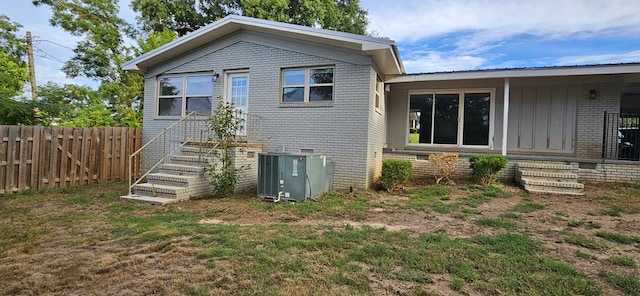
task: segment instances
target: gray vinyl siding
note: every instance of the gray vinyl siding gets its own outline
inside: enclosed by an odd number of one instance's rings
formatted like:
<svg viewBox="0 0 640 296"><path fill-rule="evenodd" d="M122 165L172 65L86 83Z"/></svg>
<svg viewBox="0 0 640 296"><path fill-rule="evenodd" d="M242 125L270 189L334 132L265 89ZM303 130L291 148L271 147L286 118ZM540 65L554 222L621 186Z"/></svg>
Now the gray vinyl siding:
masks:
<svg viewBox="0 0 640 296"><path fill-rule="evenodd" d="M279 147L284 146L287 152L298 152L302 149L312 149L317 153L325 153L329 160L335 162L334 188L366 187L369 180L369 148L370 112L372 69L370 58L361 53L357 58L353 52L341 52L326 50L317 55L303 53L310 45L274 39L271 46L267 37L248 34L240 34L227 41L194 50L192 54L179 60L185 61L181 65L175 61L169 61L164 65L158 66L163 70L150 69L149 73L160 75L164 73L187 73L213 70L221 75L214 87L214 97L224 97L223 83L224 71L242 69L249 71L249 112L261 116L258 140L263 146L263 151L277 151ZM316 106L294 107L280 104L280 83L281 69L299 67L322 66L334 66L334 98L331 106ZM156 76L148 75L145 85L144 137L146 141L163 130L162 129L175 121L156 118ZM333 55L336 59L326 58Z"/></svg>
<svg viewBox="0 0 640 296"><path fill-rule="evenodd" d="M575 129L576 123L575 119L577 94L577 86L513 86L510 91L508 138L508 150L518 150L530 152L543 151L562 153L574 153Z"/></svg>

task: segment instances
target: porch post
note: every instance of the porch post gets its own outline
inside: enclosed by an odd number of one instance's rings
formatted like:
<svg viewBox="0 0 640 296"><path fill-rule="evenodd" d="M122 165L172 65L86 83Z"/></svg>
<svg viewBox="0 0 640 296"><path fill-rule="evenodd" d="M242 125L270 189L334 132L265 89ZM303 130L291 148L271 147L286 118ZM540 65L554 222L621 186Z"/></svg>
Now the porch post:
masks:
<svg viewBox="0 0 640 296"><path fill-rule="evenodd" d="M502 147L501 149L502 155L507 156L507 148L508 118L509 104L510 82L508 77L504 79L504 88L503 111L503 120L502 143Z"/></svg>

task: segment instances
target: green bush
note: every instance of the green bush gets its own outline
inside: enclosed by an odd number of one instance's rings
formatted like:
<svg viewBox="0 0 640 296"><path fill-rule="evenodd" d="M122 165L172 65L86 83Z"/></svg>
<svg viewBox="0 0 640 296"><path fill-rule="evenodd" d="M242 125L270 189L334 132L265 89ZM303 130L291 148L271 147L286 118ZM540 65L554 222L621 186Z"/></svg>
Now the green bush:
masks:
<svg viewBox="0 0 640 296"><path fill-rule="evenodd" d="M497 154L475 154L470 159L470 167L472 170L472 179L477 182L484 184L490 184L496 182L497 178L497 174L503 169L507 167L508 160L505 156Z"/></svg>
<svg viewBox="0 0 640 296"><path fill-rule="evenodd" d="M382 173L378 181L379 185L384 189L388 191L392 191L399 185L408 183L412 175L412 163L407 160L395 160L389 159L383 161L382 169Z"/></svg>

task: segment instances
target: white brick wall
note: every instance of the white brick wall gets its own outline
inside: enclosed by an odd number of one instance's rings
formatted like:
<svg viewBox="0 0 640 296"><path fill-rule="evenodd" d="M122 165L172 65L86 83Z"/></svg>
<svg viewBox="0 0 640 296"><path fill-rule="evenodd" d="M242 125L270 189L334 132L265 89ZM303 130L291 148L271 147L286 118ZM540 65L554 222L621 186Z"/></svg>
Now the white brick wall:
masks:
<svg viewBox="0 0 640 296"><path fill-rule="evenodd" d="M640 183L640 165L636 163L597 163L594 169L576 169L579 177L579 181L584 182L607 182L624 183L635 184Z"/></svg>
<svg viewBox="0 0 640 296"><path fill-rule="evenodd" d="M369 186L373 184L377 179L381 173L383 154L382 156L382 151L385 140L385 135L384 131L385 125L385 118L384 89L381 93L380 109L376 109L375 105L377 73L372 67L370 70L370 76L369 105L368 103L369 113L368 140L367 151L367 174L366 185Z"/></svg>
<svg viewBox="0 0 640 296"><path fill-rule="evenodd" d="M413 179L423 179L435 181L434 170L433 165L427 160L429 153L420 153L416 154L406 153L384 153L384 159L392 159L407 160L411 161L413 168ZM456 178L462 180L469 180L471 177L471 172L469 158L471 156L461 155L459 157L457 166L458 170L458 174ZM498 179L503 182L510 183L514 183L515 173L515 161L510 161L505 169L498 174Z"/></svg>
<svg viewBox="0 0 640 296"><path fill-rule="evenodd" d="M640 183L640 164L628 162L599 163L589 163L595 167L591 169L580 168L581 164L578 162L569 162L573 172L577 174L579 182L601 182L622 183L635 184ZM433 173L434 169L432 164L427 159L429 153L410 153L406 152L398 153L390 153L388 152L384 154L384 159L391 159L410 160L413 166L413 175L415 179L434 179ZM513 183L515 181L516 169L515 164L519 161L549 163L566 165L568 162L558 161L551 161L536 159L519 160L514 159L510 159L507 167L499 174L499 180L503 182ZM459 171L458 178L468 180L471 176L471 170L469 167L469 156L460 156L457 167Z"/></svg>
<svg viewBox="0 0 640 296"><path fill-rule="evenodd" d="M577 110L576 153L576 157L598 159L602 156L603 127L604 119L604 111L611 112L620 112L620 107L621 85L617 83L593 83L589 84L583 84L579 86L579 91L577 103ZM589 91L595 89L597 93L597 99L593 100L589 98ZM618 141L615 137L612 141Z"/></svg>
<svg viewBox="0 0 640 296"><path fill-rule="evenodd" d="M248 38L215 51L203 55L166 71L168 73L182 73L214 70L219 74L226 70L245 69L249 70L249 112L262 116L258 137L264 151L277 151L279 146L285 146L287 151L298 152L302 149L313 149L315 153L327 154L329 160L336 162L335 169L334 188L347 188L351 186L364 187L371 183L373 167L380 161L373 158L373 152L377 152L377 159L381 158L382 140L379 135L368 137L372 129L381 130L379 121L371 122L371 104L373 71L370 63L365 65L344 62L342 58L332 59L280 48L277 44L269 45L254 43ZM302 107L287 107L279 104L281 68L315 66L330 65L335 66L334 79L334 100L332 106ZM145 85L144 116L144 139L148 140L174 121L155 119L155 91L156 77L147 77ZM214 87L214 97L223 96L223 74ZM154 156L150 153L144 158L150 158Z"/></svg>
<svg viewBox="0 0 640 296"><path fill-rule="evenodd" d="M251 145L245 147L241 146L232 148L232 160L234 167L238 168L243 165L248 168L238 183L236 191L241 192L250 192L254 193L257 192L258 166L258 154L262 151L262 147Z"/></svg>

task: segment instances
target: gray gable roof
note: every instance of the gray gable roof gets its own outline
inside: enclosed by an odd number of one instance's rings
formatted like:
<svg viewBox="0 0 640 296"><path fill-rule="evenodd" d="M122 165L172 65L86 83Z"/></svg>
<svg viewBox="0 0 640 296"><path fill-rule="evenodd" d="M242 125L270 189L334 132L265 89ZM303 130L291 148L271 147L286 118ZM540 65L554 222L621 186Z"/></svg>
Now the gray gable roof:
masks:
<svg viewBox="0 0 640 296"><path fill-rule="evenodd" d="M124 63L121 69L143 73L154 66L179 56L193 49L226 36L240 30L245 30L273 34L294 39L319 43L327 45L361 51L366 55L371 57L381 70L383 75L395 75L404 74L404 68L397 48L394 41L386 39L309 27L234 15L230 15L222 19L212 23L193 32Z"/></svg>

